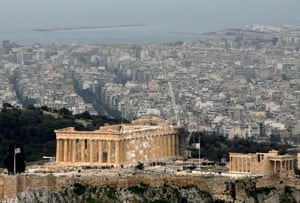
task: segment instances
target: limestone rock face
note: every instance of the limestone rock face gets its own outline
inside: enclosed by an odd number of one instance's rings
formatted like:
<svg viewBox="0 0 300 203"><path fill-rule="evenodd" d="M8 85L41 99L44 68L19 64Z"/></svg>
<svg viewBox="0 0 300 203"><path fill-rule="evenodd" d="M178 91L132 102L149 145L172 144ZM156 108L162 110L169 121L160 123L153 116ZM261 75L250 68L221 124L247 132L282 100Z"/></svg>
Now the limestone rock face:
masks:
<svg viewBox="0 0 300 203"><path fill-rule="evenodd" d="M35 202L44 203L67 203L72 202L76 203L95 202L122 202L126 203L145 202L153 203L164 202L173 202L171 203L188 202L192 203L201 202L216 202L237 203L241 202L250 203L263 203L268 202L272 203L281 202L300 202L300 191L298 187L300 184L300 180L296 179L283 179L257 178L231 179L219 176L199 177L193 176L180 177L159 175L161 176L155 176L142 173L134 176L113 176L87 175L78 177L63 175L59 176L49 175L33 175L28 174L16 176L0 176L0 203L30 203Z"/></svg>
<svg viewBox="0 0 300 203"><path fill-rule="evenodd" d="M17 198L19 201L20 202L24 203L39 202L43 203L50 202L54 203L63 202L67 202L68 199L65 196L58 193L51 192L50 190L43 188L42 189L34 190L30 189L25 192L20 193Z"/></svg>
<svg viewBox="0 0 300 203"><path fill-rule="evenodd" d="M47 189L30 190L30 189L25 192L20 193L16 200L11 200L8 202L15 202L30 203L34 202L45 203L53 203L86 202L126 202L130 203L141 202L179 202L208 203L213 202L212 196L208 192L202 191L193 186L185 187L176 187L167 185L159 187L155 187L144 184L135 185L127 188L121 188L123 189L108 187L110 186L102 186L98 187L92 186L87 186L79 184L76 184L71 187L59 192L53 192Z"/></svg>

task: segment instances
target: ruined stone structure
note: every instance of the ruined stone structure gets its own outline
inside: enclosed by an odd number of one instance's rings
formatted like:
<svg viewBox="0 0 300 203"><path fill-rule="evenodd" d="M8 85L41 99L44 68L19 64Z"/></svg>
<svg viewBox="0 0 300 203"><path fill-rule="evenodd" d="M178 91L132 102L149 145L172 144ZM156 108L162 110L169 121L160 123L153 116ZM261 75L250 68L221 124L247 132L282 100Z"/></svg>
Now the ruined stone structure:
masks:
<svg viewBox="0 0 300 203"><path fill-rule="evenodd" d="M122 125L116 125L100 127L97 131L77 131L72 127L56 130L56 163L60 165L73 166L80 166L84 165L95 166L112 166L117 167L123 165L128 165L135 164L138 162L156 161L165 158L175 157L180 155L180 148L179 129L172 126L148 125L133 125L126 124Z"/></svg>
<svg viewBox="0 0 300 203"><path fill-rule="evenodd" d="M271 152L265 153L246 154L234 153L229 153L229 162L230 172L236 172L249 173L257 175L271 175L276 174L281 176L284 175L290 175L294 174L294 169L297 157L292 155L278 155L278 151L272 150Z"/></svg>

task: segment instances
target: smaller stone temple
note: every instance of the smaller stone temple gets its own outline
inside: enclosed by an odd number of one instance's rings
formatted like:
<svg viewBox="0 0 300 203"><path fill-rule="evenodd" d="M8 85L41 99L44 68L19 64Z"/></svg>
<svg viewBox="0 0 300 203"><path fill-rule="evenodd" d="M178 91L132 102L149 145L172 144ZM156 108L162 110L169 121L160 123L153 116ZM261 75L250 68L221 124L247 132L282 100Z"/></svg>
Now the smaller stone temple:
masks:
<svg viewBox="0 0 300 203"><path fill-rule="evenodd" d="M244 154L236 153L229 153L229 164L230 172L247 173L257 175L271 175L276 174L281 176L284 175L294 175L294 168L298 157L291 155L278 155L278 151L272 150L267 153Z"/></svg>
<svg viewBox="0 0 300 203"><path fill-rule="evenodd" d="M135 164L138 162L146 162L162 160L162 159L175 157L180 155L180 147L181 143L179 133L179 128L172 126L164 126L142 123L136 122L133 124L126 124L106 126L101 127L97 130L93 131L77 131L72 127L56 130L56 164L68 166L112 166L117 167L123 165L125 166Z"/></svg>

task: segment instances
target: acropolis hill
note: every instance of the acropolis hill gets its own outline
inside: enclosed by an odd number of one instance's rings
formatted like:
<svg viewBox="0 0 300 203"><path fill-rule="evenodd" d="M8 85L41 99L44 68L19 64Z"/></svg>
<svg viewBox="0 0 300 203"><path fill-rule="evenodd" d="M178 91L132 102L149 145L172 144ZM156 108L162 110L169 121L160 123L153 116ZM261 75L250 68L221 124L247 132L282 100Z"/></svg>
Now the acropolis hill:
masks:
<svg viewBox="0 0 300 203"><path fill-rule="evenodd" d="M119 175L118 171L105 171L89 169L90 171L82 171L81 177L72 173L26 174L22 174L15 176L10 176L4 175L0 176L0 199L4 202L18 202L17 199L21 202L69 202L73 201L78 202L86 202L87 198L92 195L93 198L100 201L101 199L110 202L141 202L152 200L167 199L167 194L169 202L180 202L179 200L186 199L190 202L210 202L220 200L227 202L235 202L249 200L249 202L255 202L255 200L260 200L257 202L280 202L280 199L293 199L299 203L300 181L297 179L281 179L277 177L254 178L246 177L239 179L233 179L218 175L214 176L210 175L202 176L196 173L182 176L173 174L158 174L147 172L142 172L133 176L125 170ZM177 197L174 197L174 191L177 191ZM78 189L84 190L80 193ZM156 193L151 196L152 192Z"/></svg>
<svg viewBox="0 0 300 203"><path fill-rule="evenodd" d="M230 172L226 171L222 168L208 167L203 166L185 171L185 166L194 166L201 163L196 160L183 160L179 159L182 151L183 145L179 128L169 125L162 125L144 120L139 120L129 124L123 124L100 127L97 131L77 131L72 127L56 130L57 146L56 161L45 165L28 167L26 173L13 175L4 174L0 176L0 199L4 202L88 202L92 201L109 202L151 202L156 201L179 202L211 202L215 201L234 202L249 200L249 202L279 202L283 200L292 200L296 202L300 202L300 181L291 170L297 156L280 156L274 151L249 155L231 154L230 161L236 160L230 164ZM246 171L249 162L249 168L261 166L258 172ZM143 167L138 167L140 162L144 163ZM259 157L258 162L254 161Z"/></svg>

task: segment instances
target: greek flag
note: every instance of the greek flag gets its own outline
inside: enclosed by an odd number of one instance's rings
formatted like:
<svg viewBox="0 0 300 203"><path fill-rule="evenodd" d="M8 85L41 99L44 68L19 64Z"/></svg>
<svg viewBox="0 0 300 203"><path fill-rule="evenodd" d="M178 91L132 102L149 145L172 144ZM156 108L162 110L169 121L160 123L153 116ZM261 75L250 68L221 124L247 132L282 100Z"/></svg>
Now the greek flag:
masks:
<svg viewBox="0 0 300 203"><path fill-rule="evenodd" d="M15 148L15 152L14 150L15 154L17 154L21 153L21 149L19 148Z"/></svg>

